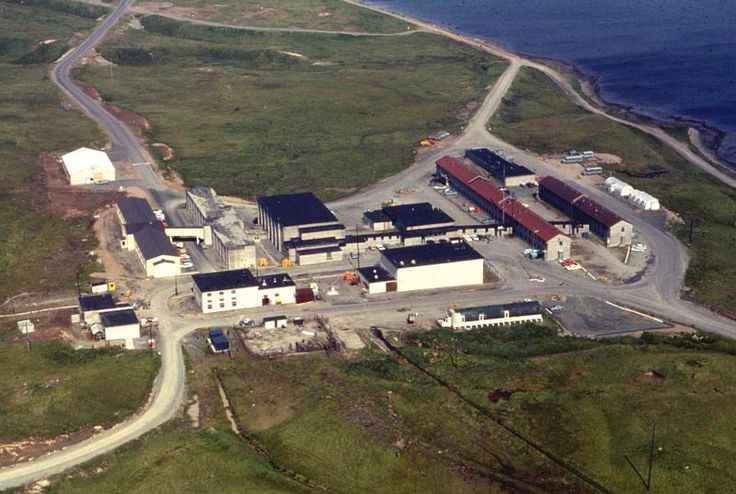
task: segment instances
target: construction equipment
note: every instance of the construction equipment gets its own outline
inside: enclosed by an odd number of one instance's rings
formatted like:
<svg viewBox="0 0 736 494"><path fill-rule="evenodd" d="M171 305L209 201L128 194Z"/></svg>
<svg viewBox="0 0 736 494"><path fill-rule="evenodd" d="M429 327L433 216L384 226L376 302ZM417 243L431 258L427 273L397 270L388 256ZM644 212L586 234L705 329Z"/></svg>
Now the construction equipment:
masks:
<svg viewBox="0 0 736 494"><path fill-rule="evenodd" d="M127 297L125 298L131 297L132 293L133 293L131 289L125 289L121 294L122 297Z"/></svg>
<svg viewBox="0 0 736 494"><path fill-rule="evenodd" d="M291 261L287 258L285 258L281 260L281 267L283 268L287 268L291 267Z"/></svg>
<svg viewBox="0 0 736 494"><path fill-rule="evenodd" d="M424 147L428 147L432 146L437 142L433 139L425 139L421 141L420 142L420 146Z"/></svg>
<svg viewBox="0 0 736 494"><path fill-rule="evenodd" d="M259 267L263 267L268 266L268 259L266 258L259 258L258 261L258 265Z"/></svg>

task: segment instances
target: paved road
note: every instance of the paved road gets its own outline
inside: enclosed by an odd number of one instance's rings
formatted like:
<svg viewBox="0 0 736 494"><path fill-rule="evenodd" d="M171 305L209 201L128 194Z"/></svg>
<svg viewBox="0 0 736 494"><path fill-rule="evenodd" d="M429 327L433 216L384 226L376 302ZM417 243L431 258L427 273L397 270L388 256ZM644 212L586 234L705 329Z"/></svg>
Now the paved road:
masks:
<svg viewBox="0 0 736 494"><path fill-rule="evenodd" d="M730 320L720 317L701 307L679 300L679 292L688 260L686 248L670 235L647 223L599 189L579 184L589 193L633 222L655 254L654 264L643 279L630 285L608 286L580 277L574 278L549 265L536 265L549 280L545 285L533 284L525 280L509 279L500 287L384 296L355 303L316 304L310 307L278 307L279 312L296 315L320 314L349 316L374 314L379 311L392 311L408 305L423 313L434 313L451 303L467 305L500 302L531 296L558 294L576 295L582 292L680 322L736 338L736 325ZM185 390L185 370L181 347L182 339L199 326L233 324L235 316L184 316L170 310L167 302L173 291L173 281L155 281L151 304L161 323L159 342L162 364L148 404L140 414L86 441L27 463L0 470L0 489L15 487L60 472L110 451L159 426L177 413L183 401ZM534 64L508 53L494 50L509 60L509 66L492 88L463 134L445 148L431 151L410 168L353 197L334 202L331 207L338 208L362 201L375 202L389 190L406 183L421 182L441 155L456 153L473 146L497 146L512 151L517 161L553 175L560 174L555 168L520 150L514 149L488 133L486 124L508 90L521 66ZM129 130L71 82L68 72L86 51L101 41L105 34L132 4L134 0L123 0L80 46L66 55L53 69L51 78L107 132L114 146L126 153L132 163L147 161L147 153ZM141 180L160 204L170 208L181 199L181 195L169 190L149 166L139 166ZM494 260L501 262L510 262L502 252ZM438 30L432 26L421 25L429 30ZM478 42L481 49L489 48ZM591 106L590 111L600 112Z"/></svg>

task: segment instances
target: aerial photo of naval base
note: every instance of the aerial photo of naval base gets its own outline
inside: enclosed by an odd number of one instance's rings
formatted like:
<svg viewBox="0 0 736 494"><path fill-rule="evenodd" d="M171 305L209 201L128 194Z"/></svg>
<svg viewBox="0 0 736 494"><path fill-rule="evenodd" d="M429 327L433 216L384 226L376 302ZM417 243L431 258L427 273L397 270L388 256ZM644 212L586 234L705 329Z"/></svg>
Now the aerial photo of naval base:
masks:
<svg viewBox="0 0 736 494"><path fill-rule="evenodd" d="M736 37L716 26L736 20L736 8L715 1L697 6L685 0L635 7L626 2L521 6L508 0L471 1L235 0L0 0L0 275L0 493L729 493L736 482L736 263L736 204L730 63L719 52L736 53ZM703 38L705 18L715 26L705 42L677 55L708 66L695 70L671 54L666 36ZM676 84L661 77L666 62L682 67ZM677 91L689 86L693 104Z"/></svg>

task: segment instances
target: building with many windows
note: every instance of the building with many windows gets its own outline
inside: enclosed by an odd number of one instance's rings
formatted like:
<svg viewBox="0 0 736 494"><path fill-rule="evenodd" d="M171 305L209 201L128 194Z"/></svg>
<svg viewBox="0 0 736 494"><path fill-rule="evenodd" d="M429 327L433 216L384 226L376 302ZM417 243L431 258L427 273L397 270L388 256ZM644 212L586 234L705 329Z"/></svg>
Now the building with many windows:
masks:
<svg viewBox="0 0 736 494"><path fill-rule="evenodd" d="M296 302L296 284L289 275L284 273L255 276L248 269L241 269L212 273L196 274L192 276L195 300L203 313L208 313L244 309L276 304L292 304Z"/></svg>

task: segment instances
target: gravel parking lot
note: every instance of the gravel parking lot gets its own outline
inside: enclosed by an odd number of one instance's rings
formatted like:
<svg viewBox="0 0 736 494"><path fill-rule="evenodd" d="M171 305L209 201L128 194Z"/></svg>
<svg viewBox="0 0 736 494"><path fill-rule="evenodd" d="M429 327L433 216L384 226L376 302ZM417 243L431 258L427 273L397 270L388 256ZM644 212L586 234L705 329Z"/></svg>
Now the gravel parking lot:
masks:
<svg viewBox="0 0 736 494"><path fill-rule="evenodd" d="M553 311L553 317L566 329L577 336L597 337L618 336L625 334L639 331L668 328L669 324L656 321L616 307L601 300L589 297L571 297L559 305L565 307L560 310ZM558 304L547 304L548 309Z"/></svg>

